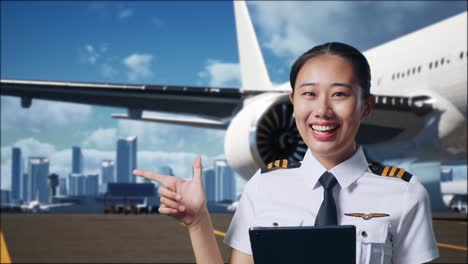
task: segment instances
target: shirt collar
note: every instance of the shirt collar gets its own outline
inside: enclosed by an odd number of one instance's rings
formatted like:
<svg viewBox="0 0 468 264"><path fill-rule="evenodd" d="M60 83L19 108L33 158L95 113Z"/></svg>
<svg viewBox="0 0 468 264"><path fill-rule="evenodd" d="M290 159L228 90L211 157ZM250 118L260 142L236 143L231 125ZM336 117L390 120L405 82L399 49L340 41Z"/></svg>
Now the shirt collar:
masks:
<svg viewBox="0 0 468 264"><path fill-rule="evenodd" d="M336 178L339 184L342 189L346 189L348 187L360 177L368 170L368 163L361 146L359 147L352 156L348 159L342 162L329 170ZM320 187L320 183L318 181L321 175L327 170L319 161L315 159L309 148L305 155L300 168L303 172L305 184L312 188Z"/></svg>

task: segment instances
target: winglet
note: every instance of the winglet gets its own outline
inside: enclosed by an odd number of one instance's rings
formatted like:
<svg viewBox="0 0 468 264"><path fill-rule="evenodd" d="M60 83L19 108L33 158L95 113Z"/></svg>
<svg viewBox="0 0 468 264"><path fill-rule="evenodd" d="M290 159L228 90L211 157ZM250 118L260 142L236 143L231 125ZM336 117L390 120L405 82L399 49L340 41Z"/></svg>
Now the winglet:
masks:
<svg viewBox="0 0 468 264"><path fill-rule="evenodd" d="M262 90L271 89L272 85L267 70L258 42L248 11L247 6L245 1L234 0L234 7L236 26L237 38L239 53L240 66L242 85L243 90Z"/></svg>

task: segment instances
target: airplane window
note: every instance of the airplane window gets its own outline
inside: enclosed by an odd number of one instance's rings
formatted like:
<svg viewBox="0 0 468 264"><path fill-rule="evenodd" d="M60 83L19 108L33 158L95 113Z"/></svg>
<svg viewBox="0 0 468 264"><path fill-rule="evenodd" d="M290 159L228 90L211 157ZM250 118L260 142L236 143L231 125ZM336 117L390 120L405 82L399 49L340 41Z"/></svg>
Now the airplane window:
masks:
<svg viewBox="0 0 468 264"><path fill-rule="evenodd" d="M405 77L405 73L403 71L402 76L403 79Z"/></svg>
<svg viewBox="0 0 468 264"><path fill-rule="evenodd" d="M429 67L429 69L432 69L432 62L430 62Z"/></svg>
<svg viewBox="0 0 468 264"><path fill-rule="evenodd" d="M410 73L410 69L407 70L407 75L411 74Z"/></svg>
<svg viewBox="0 0 468 264"><path fill-rule="evenodd" d="M418 66L418 74L421 70L421 66Z"/></svg>
<svg viewBox="0 0 468 264"><path fill-rule="evenodd" d="M400 73L397 73L397 78L401 77L400 76Z"/></svg>
<svg viewBox="0 0 468 264"><path fill-rule="evenodd" d="M416 70L415 66L412 70L412 74L415 74Z"/></svg>
<svg viewBox="0 0 468 264"><path fill-rule="evenodd" d="M437 68L438 66L438 61L435 61L434 67Z"/></svg>
<svg viewBox="0 0 468 264"><path fill-rule="evenodd" d="M395 74L392 74L392 80L394 80Z"/></svg>
<svg viewBox="0 0 468 264"><path fill-rule="evenodd" d="M461 60L462 58L463 60L463 51L462 51L459 56Z"/></svg>
<svg viewBox="0 0 468 264"><path fill-rule="evenodd" d="M441 61L441 65L445 64L444 63L444 58L442 58Z"/></svg>

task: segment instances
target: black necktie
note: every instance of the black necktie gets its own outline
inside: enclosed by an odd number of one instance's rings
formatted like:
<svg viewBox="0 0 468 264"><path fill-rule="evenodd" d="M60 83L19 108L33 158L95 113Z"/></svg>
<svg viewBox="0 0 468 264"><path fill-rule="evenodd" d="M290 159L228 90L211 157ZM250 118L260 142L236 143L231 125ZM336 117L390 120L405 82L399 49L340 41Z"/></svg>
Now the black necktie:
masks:
<svg viewBox="0 0 468 264"><path fill-rule="evenodd" d="M337 180L331 172L326 171L320 178L319 181L324 189L324 199L321 205L316 218L315 226L332 225L337 225L337 211L335 202L333 196L333 187L337 184Z"/></svg>

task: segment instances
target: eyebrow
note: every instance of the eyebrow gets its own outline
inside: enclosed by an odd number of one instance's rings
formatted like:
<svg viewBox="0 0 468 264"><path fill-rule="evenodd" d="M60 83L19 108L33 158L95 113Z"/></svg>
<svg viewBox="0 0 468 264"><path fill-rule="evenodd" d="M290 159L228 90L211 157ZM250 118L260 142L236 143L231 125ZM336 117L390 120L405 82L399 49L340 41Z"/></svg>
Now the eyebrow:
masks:
<svg viewBox="0 0 468 264"><path fill-rule="evenodd" d="M345 87L349 89L352 89L352 86L346 83L334 83L330 86L338 86ZM310 82L308 83L303 83L299 85L299 88L301 88L305 86L316 86L317 84L318 83Z"/></svg>

